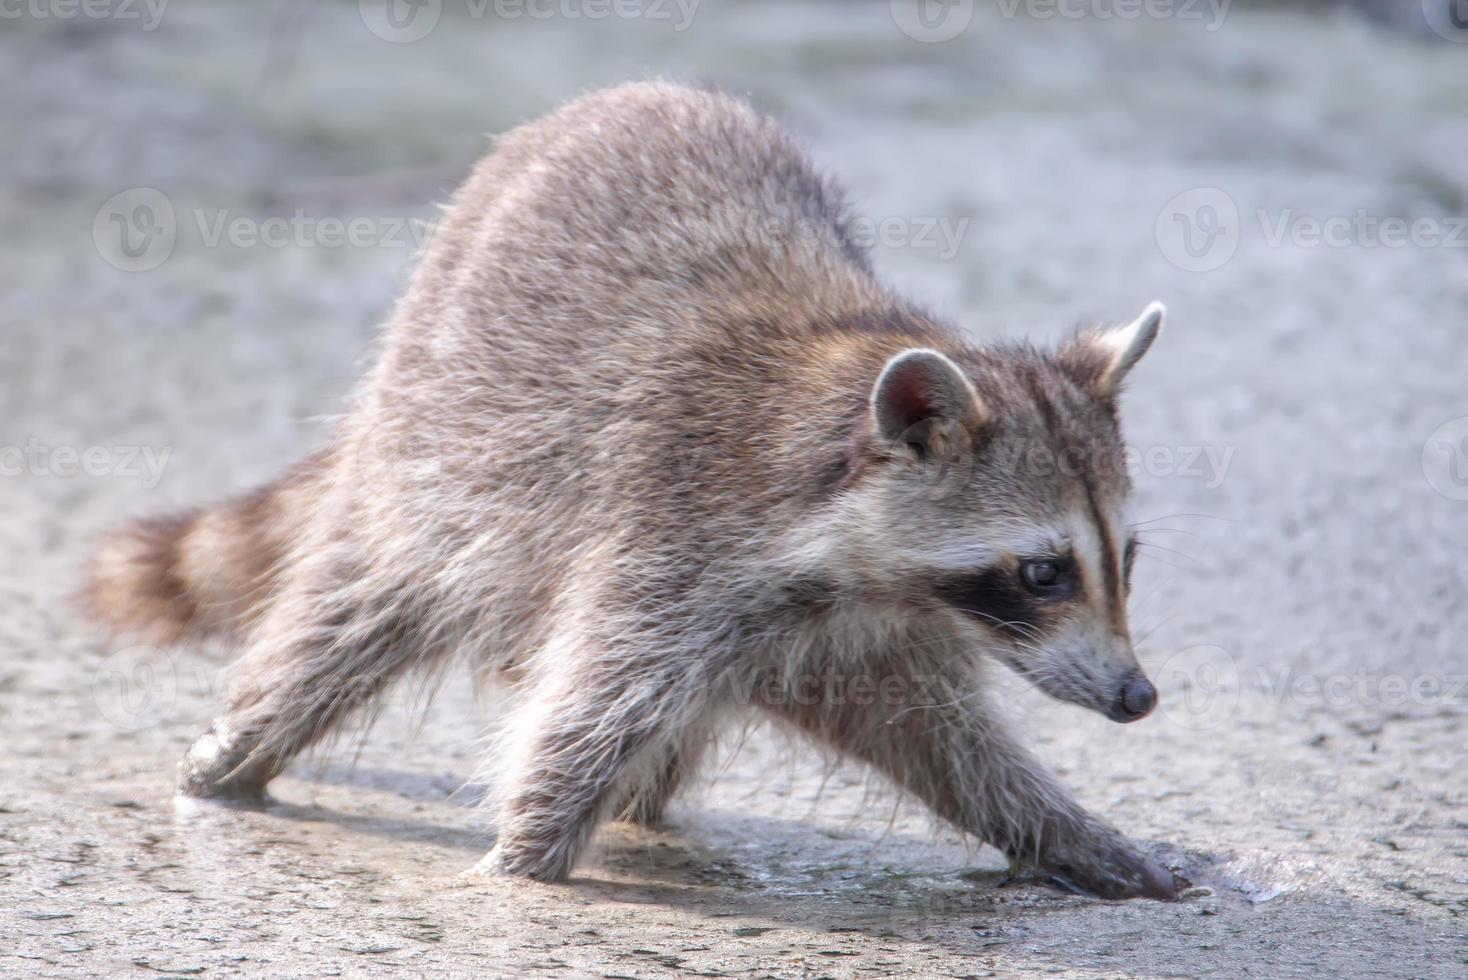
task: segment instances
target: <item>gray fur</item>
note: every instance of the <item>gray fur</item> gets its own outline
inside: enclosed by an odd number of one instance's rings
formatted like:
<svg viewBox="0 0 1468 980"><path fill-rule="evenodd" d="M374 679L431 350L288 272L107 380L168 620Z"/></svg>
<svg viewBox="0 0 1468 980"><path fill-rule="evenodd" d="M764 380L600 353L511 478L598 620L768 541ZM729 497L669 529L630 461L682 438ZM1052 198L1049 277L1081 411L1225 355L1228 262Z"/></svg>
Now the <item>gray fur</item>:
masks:
<svg viewBox="0 0 1468 980"><path fill-rule="evenodd" d="M568 876L599 820L620 815L653 821L725 719L749 706L872 766L962 829L1078 888L1108 897L1171 896L1171 879L1107 824L1088 814L1021 748L986 706L985 659L1002 659L1056 695L1105 711L1120 679L1134 672L1116 556L1126 484L1114 401L1095 392L1114 364L1099 336L1083 335L1054 356L1024 348L978 349L878 284L847 232L843 200L776 125L730 97L650 82L596 93L503 137L455 196L386 330L381 353L329 447L248 506L127 530L103 551L91 595L100 615L121 628L152 628L165 639L231 629L245 647L225 712L183 761L180 791L199 797L255 798L292 757L362 712L389 683L460 655L510 685L517 705L489 764L498 773L497 842L482 869L556 881ZM1038 607L1032 624L987 622L938 597L938 582L980 567L1002 577L1035 548L1083 547L1084 588L1070 601ZM916 347L938 352L982 410L924 401L923 372L900 405L873 390L886 365ZM808 682L864 678L898 693L876 699L790 696ZM1075 452L1075 472L1043 472L1029 454ZM883 412L922 428L917 442L872 421Z"/></svg>

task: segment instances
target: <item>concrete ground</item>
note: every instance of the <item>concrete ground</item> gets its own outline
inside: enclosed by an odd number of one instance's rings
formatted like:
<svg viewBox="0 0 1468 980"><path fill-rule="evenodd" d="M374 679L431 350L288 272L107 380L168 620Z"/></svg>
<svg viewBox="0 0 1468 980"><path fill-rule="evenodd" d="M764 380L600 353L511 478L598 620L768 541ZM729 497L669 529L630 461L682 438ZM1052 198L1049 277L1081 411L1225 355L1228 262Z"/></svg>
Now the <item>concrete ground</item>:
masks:
<svg viewBox="0 0 1468 980"><path fill-rule="evenodd" d="M0 897L0 974L31 975L981 976L992 975L1461 976L1468 972L1468 602L1468 304L1467 47L1430 31L1393 34L1346 16L1183 3L1141 18L1045 16L1045 4L957 5L924 20L903 3L631 3L603 21L584 3L528 8L444 0L390 21L371 3L271 4L103 5L100 18L58 3L28 5L0 34L0 544ZM779 113L854 190L887 277L983 337L1054 338L1082 320L1119 320L1159 297L1171 307L1167 334L1138 371L1125 403L1147 543L1132 616L1164 708L1126 729L1015 688L1015 718L1086 802L1150 846L1195 887L1181 903L1102 903L1003 878L1003 862L803 748L755 731L677 805L664 833L608 826L593 860L566 886L460 880L492 835L475 806L476 743L493 711L451 676L428 711L404 688L369 735L303 762L274 786L280 803L263 813L177 807L169 796L174 762L218 703L223 652L121 649L100 639L67 602L92 535L125 517L217 498L264 479L319 440L409 269L415 235L494 133L589 87L653 73L718 82Z"/></svg>

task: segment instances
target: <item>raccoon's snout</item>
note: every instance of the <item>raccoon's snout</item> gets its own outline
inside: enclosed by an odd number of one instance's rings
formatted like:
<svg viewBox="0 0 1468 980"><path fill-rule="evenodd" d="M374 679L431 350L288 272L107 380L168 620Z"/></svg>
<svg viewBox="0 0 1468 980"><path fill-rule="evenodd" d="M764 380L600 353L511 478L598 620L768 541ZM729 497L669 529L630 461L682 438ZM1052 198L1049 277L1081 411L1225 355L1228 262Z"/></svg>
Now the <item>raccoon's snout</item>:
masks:
<svg viewBox="0 0 1468 980"><path fill-rule="evenodd" d="M1148 678L1140 671L1134 671L1125 677L1119 686L1114 700L1108 714L1111 720L1126 723L1138 720L1149 714L1157 703L1157 691Z"/></svg>

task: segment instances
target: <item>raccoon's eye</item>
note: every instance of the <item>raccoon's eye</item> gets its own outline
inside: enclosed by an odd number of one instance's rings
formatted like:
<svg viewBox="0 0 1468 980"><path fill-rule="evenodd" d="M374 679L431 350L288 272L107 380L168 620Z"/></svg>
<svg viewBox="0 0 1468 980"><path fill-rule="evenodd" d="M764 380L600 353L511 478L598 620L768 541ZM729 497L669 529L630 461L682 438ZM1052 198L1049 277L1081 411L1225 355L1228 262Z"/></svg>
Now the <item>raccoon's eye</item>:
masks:
<svg viewBox="0 0 1468 980"><path fill-rule="evenodd" d="M1067 559L1059 558L1041 558L1022 561L1020 568L1021 580L1027 589L1037 595L1052 598L1058 598L1069 593L1074 587L1074 574L1072 565Z"/></svg>

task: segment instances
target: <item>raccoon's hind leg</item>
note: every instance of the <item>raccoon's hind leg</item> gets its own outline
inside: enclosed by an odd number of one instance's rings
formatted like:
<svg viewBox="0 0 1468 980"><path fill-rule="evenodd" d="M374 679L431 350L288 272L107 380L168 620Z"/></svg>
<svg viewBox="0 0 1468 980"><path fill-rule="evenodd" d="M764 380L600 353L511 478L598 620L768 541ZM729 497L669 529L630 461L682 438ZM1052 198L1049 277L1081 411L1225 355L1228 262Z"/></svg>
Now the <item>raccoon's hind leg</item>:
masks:
<svg viewBox="0 0 1468 980"><path fill-rule="evenodd" d="M512 748L505 789L499 807L496 845L475 873L506 873L552 882L566 879L598 822L625 801L619 798L642 768L671 758L688 731L697 730L707 690L683 657L609 650L597 640L553 640L555 668L546 672L514 726L518 741ZM635 794L630 806L653 819L676 785L677 774L645 799ZM681 776L686 761L680 757L675 772ZM620 636L618 646L634 640Z"/></svg>
<svg viewBox="0 0 1468 980"><path fill-rule="evenodd" d="M651 828L662 823L668 802L676 792L682 780L682 771L679 752L675 749L665 754L667 758L657 758L654 770L646 781L625 791L623 803L613 808L616 819Z"/></svg>
<svg viewBox="0 0 1468 980"><path fill-rule="evenodd" d="M354 584L353 577L339 573L329 577L318 569L313 586L298 585L282 593L254 636L229 689L226 712L195 742L179 765L178 791L185 796L243 802L261 801L266 784L299 753L329 734L360 709L367 708L386 687L409 668L427 663L437 654L413 631L405 590L364 589Z"/></svg>
<svg viewBox="0 0 1468 980"><path fill-rule="evenodd" d="M708 733L698 731L685 736L662 754L650 761L651 769L646 777L623 790L622 803L612 809L617 819L648 827L655 827L663 822L667 804L683 785L694 775L707 746Z"/></svg>

